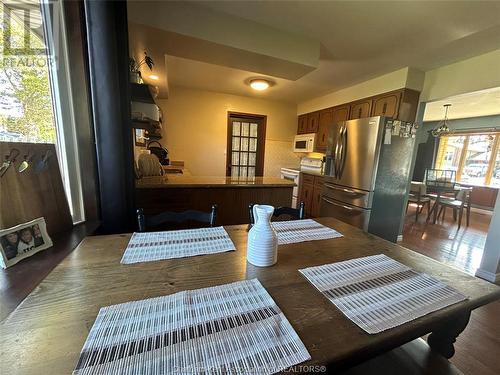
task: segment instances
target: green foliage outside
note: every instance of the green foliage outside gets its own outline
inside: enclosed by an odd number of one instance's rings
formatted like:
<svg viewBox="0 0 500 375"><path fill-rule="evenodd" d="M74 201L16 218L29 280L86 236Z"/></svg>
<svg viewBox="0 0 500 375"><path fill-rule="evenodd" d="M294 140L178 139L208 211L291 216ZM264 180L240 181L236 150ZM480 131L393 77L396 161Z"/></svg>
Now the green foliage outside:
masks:
<svg viewBox="0 0 500 375"><path fill-rule="evenodd" d="M45 56L9 56L4 49L4 34L10 32L11 48L23 48L24 26L12 17L10 24L5 24L3 16L3 5L0 0L0 128L9 132L22 134L24 140L28 140L32 142L41 142L56 143L56 133L53 112L48 70L48 63ZM43 48L44 44L35 33L31 33L31 40L30 47L35 48Z"/></svg>

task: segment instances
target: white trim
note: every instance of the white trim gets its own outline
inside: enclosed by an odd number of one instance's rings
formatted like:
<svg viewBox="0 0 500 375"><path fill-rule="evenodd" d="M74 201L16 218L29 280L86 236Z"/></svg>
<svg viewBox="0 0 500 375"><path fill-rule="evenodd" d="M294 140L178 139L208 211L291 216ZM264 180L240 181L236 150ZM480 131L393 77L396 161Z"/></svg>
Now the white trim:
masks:
<svg viewBox="0 0 500 375"><path fill-rule="evenodd" d="M500 281L500 273L493 273L480 268L479 267L476 271L475 276L480 278L484 279L493 283L498 283L496 282Z"/></svg>
<svg viewBox="0 0 500 375"><path fill-rule="evenodd" d="M403 241L403 235L401 234L397 236L397 242L399 242Z"/></svg>
<svg viewBox="0 0 500 375"><path fill-rule="evenodd" d="M49 74L57 137L57 146L61 172L74 224L85 219L79 154L77 146L77 140L70 73L70 66L68 58L67 43L62 5L62 2L51 2L44 0L40 1L42 20L45 25L45 38L49 50L56 58L55 62L49 65Z"/></svg>

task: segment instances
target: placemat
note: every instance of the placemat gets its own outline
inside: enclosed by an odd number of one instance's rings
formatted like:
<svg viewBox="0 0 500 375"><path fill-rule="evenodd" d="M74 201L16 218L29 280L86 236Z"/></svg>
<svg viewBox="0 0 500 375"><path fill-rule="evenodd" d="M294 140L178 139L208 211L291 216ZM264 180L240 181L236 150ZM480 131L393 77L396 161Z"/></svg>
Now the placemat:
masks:
<svg viewBox="0 0 500 375"><path fill-rule="evenodd" d="M139 233L134 233L129 242L121 260L121 264L127 264L193 256L206 254L210 254L235 250L234 244L223 227L215 227L213 228L206 228L170 231Z"/></svg>
<svg viewBox="0 0 500 375"><path fill-rule="evenodd" d="M277 234L279 245L286 244L303 242L307 241L329 239L343 237L340 233L313 220L309 219L302 220L297 220L272 222L272 224Z"/></svg>
<svg viewBox="0 0 500 375"><path fill-rule="evenodd" d="M215 373L234 374L238 373L271 374L310 359L308 351L282 312L256 278L219 286L181 292L171 295L120 304L101 308L82 350L74 375L93 374L196 374Z"/></svg>
<svg viewBox="0 0 500 375"><path fill-rule="evenodd" d="M395 327L445 307L467 299L467 297L440 281L426 274L419 273L383 254L371 256L298 270L347 317L368 333L373 334Z"/></svg>

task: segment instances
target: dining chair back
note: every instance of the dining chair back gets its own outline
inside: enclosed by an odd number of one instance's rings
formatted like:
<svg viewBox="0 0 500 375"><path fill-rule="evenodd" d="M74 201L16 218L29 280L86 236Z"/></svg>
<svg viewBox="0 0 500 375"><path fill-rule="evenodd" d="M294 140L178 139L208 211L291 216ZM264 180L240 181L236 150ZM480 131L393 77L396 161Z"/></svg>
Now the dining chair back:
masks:
<svg viewBox="0 0 500 375"><path fill-rule="evenodd" d="M181 212L163 212L156 215L146 216L142 208L137 209L138 228L139 232L144 232L153 228L158 227L166 223L184 223L189 222L206 223L211 227L215 226L217 211L217 205L213 204L210 212L204 212L196 210L188 210Z"/></svg>
<svg viewBox="0 0 500 375"><path fill-rule="evenodd" d="M444 188L453 189L456 183L456 170L434 169L426 169L425 178L425 184L429 190Z"/></svg>
<svg viewBox="0 0 500 375"><path fill-rule="evenodd" d="M412 181L408 198L406 210L407 211L410 203L416 204L415 222L417 222L419 216L427 205L427 211L430 212L430 204L431 200L426 194L426 187L425 183Z"/></svg>
<svg viewBox="0 0 500 375"><path fill-rule="evenodd" d="M442 220L444 220L446 212L446 208L452 208L453 212L453 216L455 221L457 220L457 213L458 215L458 229L460 229L464 210L466 211L466 224L468 227L470 222L471 198L471 194L473 189L470 187L462 187L458 193L456 199L442 199L439 203L441 207L438 214L438 218L441 215Z"/></svg>
<svg viewBox="0 0 500 375"><path fill-rule="evenodd" d="M300 208L282 207L275 208L273 213L272 218L280 220L284 218L287 220L299 220L305 218L305 206L304 202L300 202L299 207ZM255 219L253 213L253 208L254 204L249 204L249 221L251 226L255 223Z"/></svg>

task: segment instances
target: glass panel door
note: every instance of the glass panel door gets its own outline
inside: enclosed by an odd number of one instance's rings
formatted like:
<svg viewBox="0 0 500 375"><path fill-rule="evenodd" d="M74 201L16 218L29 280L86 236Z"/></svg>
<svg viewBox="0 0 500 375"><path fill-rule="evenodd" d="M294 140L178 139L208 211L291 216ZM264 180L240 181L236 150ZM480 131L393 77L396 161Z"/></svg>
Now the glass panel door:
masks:
<svg viewBox="0 0 500 375"><path fill-rule="evenodd" d="M232 177L243 177L252 178L258 175L262 175L262 163L263 150L259 149L263 146L264 131L263 126L264 123L261 118L241 117L236 117L230 116L229 121L229 129L230 139L228 139L228 156L229 154L227 173Z"/></svg>

